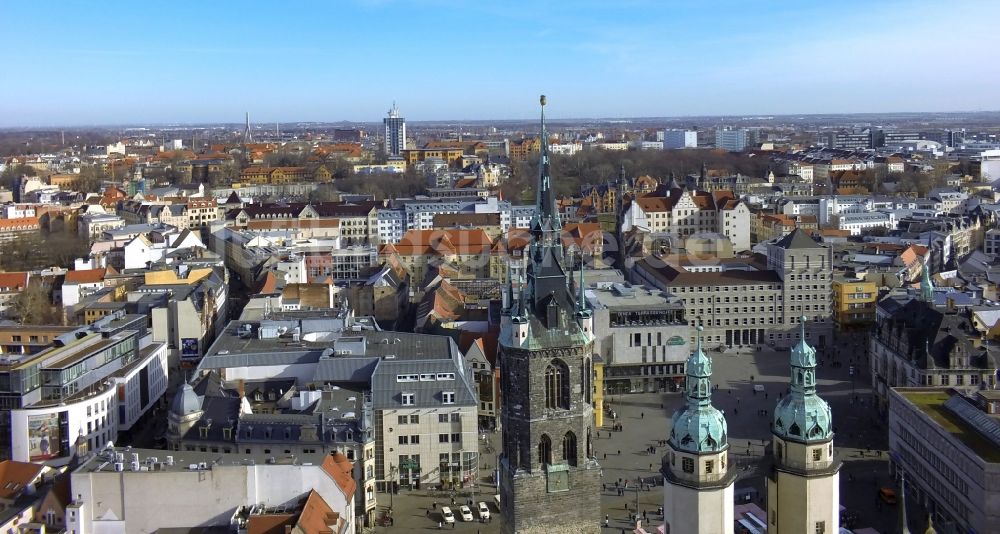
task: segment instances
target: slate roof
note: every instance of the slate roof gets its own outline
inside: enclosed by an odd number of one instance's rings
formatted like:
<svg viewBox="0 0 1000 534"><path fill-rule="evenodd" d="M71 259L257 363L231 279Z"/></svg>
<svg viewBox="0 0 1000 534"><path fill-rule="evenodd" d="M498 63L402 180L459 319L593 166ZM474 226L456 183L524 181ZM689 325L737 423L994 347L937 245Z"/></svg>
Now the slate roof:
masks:
<svg viewBox="0 0 1000 534"><path fill-rule="evenodd" d="M800 229L796 229L778 241L776 245L781 248L788 250L797 249L806 249L821 248L821 246L815 241L804 231Z"/></svg>
<svg viewBox="0 0 1000 534"><path fill-rule="evenodd" d="M987 354L986 349L982 347L975 347L972 338L977 335L973 326L964 312L950 312L941 310L915 298L905 301L893 298L889 298L879 302L878 307L887 318L875 326L875 335L884 340L896 338L903 339L907 345L897 350L905 351L901 356L911 359L920 369L930 369L934 368L951 369L950 356L953 351L963 352L970 357L970 366L976 368L996 368L995 357Z"/></svg>

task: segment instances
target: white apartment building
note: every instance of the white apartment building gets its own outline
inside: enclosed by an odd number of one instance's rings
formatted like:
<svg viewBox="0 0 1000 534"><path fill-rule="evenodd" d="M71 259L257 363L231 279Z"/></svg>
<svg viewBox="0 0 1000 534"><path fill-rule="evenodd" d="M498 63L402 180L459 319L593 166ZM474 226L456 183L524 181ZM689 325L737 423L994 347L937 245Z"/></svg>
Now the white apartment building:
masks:
<svg viewBox="0 0 1000 534"><path fill-rule="evenodd" d="M824 226L834 224L834 218L843 214L850 213L867 213L873 210L873 201L871 197L867 196L844 196L821 197L819 200L818 215L818 221L819 225Z"/></svg>
<svg viewBox="0 0 1000 534"><path fill-rule="evenodd" d="M874 229L878 228L891 229L895 227L896 223L894 212L871 212L869 213L845 213L837 217L837 228L840 230L848 230L852 236L865 234Z"/></svg>
<svg viewBox="0 0 1000 534"><path fill-rule="evenodd" d="M435 215L464 213L473 214L499 214L501 231L505 233L512 228L527 228L534 213L534 206L516 206L506 201L498 200L495 196L484 199L449 199L435 200L423 198L417 199L397 199L393 207L378 209L376 214L378 239L380 243L398 243L408 230L429 230L434 228L434 219Z"/></svg>

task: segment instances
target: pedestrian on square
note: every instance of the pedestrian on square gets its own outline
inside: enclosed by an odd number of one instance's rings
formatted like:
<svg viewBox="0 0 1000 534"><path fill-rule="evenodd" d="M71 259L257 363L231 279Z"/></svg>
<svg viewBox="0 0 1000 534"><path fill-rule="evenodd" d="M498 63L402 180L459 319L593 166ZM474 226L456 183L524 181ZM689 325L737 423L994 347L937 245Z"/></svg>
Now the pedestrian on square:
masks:
<svg viewBox="0 0 1000 534"><path fill-rule="evenodd" d="M437 504L435 500L432 505L432 507L435 511L437 507Z"/></svg>
<svg viewBox="0 0 1000 534"><path fill-rule="evenodd" d="M621 453L621 450L618 450L618 454L620 457Z"/></svg>
<svg viewBox="0 0 1000 534"><path fill-rule="evenodd" d="M644 412L641 412L640 417L642 419L644 419Z"/></svg>

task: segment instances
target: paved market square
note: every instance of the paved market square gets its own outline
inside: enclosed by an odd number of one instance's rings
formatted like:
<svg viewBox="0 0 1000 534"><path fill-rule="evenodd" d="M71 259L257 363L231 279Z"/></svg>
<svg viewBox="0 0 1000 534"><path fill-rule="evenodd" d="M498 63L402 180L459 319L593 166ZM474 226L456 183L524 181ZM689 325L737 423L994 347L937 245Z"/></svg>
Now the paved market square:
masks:
<svg viewBox="0 0 1000 534"><path fill-rule="evenodd" d="M841 504L858 517L854 527L871 527L881 532L895 532L897 509L880 505L876 495L879 486L893 486L889 476L885 425L872 406L863 339L851 338L839 341L831 353L819 355L821 365L817 370L819 394L832 405L836 433L835 447L844 464L841 473ZM630 514L647 512L648 524L655 529L663 520L656 512L662 504L663 490L659 469L664 448L657 443L668 438L671 413L685 402L681 393L645 393L607 396L607 407L615 412L622 431L610 432L612 420L609 416L594 445L607 489L602 492L602 516L609 516L608 534L635 529ZM739 471L734 493L749 492L754 503L764 508L764 479L759 464L770 435L769 424L778 396L786 394L789 374L788 352L712 352L716 389L712 403L726 414L729 429L730 463ZM491 523L457 521L454 527L445 525L444 529L458 532L499 533L501 517L492 500L496 490L492 482L500 436L497 432L482 442L481 482L473 492L456 493L427 490L402 490L397 495L379 494L379 516L392 504L393 525L375 527L374 532L406 533L438 530L441 506L456 502L453 512L469 499L488 502L493 518ZM629 486L620 497L613 484L628 481ZM655 485L636 488L639 480L655 480ZM919 513L914 504L908 504L914 517Z"/></svg>

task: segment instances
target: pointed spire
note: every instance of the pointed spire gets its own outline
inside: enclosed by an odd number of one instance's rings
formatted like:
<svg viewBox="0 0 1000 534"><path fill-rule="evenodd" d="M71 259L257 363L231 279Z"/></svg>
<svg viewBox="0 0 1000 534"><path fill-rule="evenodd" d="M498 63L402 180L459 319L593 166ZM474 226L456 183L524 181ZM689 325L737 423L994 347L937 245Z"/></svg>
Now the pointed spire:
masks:
<svg viewBox="0 0 1000 534"><path fill-rule="evenodd" d="M711 401L711 386L710 382L712 371L712 364L710 359L704 352L702 346L702 334L704 327L699 324L696 328L696 346L686 363L686 371L687 393L688 403L696 405L709 405Z"/></svg>
<svg viewBox="0 0 1000 534"><path fill-rule="evenodd" d="M552 219L553 227L558 227L558 213L555 207L555 199L551 184L548 149L548 136L545 124L544 107L546 104L546 99L545 95L540 95L541 117L541 129L540 158L537 200L537 212L536 217L543 219Z"/></svg>
<svg viewBox="0 0 1000 534"><path fill-rule="evenodd" d="M626 175L624 163L623 161L620 165L620 168L618 181L619 185L625 185L626 181Z"/></svg>
<svg viewBox="0 0 1000 534"><path fill-rule="evenodd" d="M516 316L518 317L525 318L527 315L527 308L525 302L525 285L524 277L520 275L519 280L519 296Z"/></svg>
<svg viewBox="0 0 1000 534"><path fill-rule="evenodd" d="M800 316L799 341L790 351L790 394L779 400L774 413L772 432L782 439L808 443L829 441L833 438L832 425L832 412L828 403L816 393L816 350L806 342L806 328L807 316Z"/></svg>
<svg viewBox="0 0 1000 534"><path fill-rule="evenodd" d="M899 504L899 528L901 534L912 534L907 525L906 499L905 490L906 483L905 480L905 472L900 471L900 481Z"/></svg>
<svg viewBox="0 0 1000 534"><path fill-rule="evenodd" d="M586 299L585 292L584 269L584 263L581 256L578 290L578 295L576 301L576 310L578 315L588 315L590 312Z"/></svg>
<svg viewBox="0 0 1000 534"><path fill-rule="evenodd" d="M934 287L930 277L929 261L925 260L922 265L922 269L920 287L920 299L930 304L934 304Z"/></svg>
<svg viewBox="0 0 1000 534"><path fill-rule="evenodd" d="M511 313L514 306L513 284L514 284L512 269L508 262L507 269L507 284L505 289L506 305L503 311L507 313Z"/></svg>

